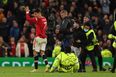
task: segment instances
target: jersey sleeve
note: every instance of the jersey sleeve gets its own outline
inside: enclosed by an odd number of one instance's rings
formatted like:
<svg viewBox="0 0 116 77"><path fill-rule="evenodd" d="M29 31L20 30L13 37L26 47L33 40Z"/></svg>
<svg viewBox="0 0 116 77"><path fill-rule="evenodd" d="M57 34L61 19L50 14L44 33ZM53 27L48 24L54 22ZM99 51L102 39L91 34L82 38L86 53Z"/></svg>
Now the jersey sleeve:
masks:
<svg viewBox="0 0 116 77"><path fill-rule="evenodd" d="M29 14L30 13L26 13L26 20L30 23L36 23L36 18L33 17L32 19Z"/></svg>

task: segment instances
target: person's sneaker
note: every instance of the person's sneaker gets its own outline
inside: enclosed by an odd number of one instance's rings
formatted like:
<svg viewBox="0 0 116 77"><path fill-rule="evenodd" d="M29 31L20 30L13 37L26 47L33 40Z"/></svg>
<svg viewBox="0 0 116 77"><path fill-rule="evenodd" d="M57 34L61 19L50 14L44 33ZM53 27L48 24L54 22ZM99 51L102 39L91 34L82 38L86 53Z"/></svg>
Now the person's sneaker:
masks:
<svg viewBox="0 0 116 77"><path fill-rule="evenodd" d="M83 72L80 68L78 71L79 72Z"/></svg>
<svg viewBox="0 0 116 77"><path fill-rule="evenodd" d="M97 72L97 69L93 69L92 72Z"/></svg>
<svg viewBox="0 0 116 77"><path fill-rule="evenodd" d="M31 72L37 72L37 69L32 69L34 70L30 71Z"/></svg>
<svg viewBox="0 0 116 77"><path fill-rule="evenodd" d="M100 69L100 71L107 71L105 70L107 69L104 68Z"/></svg>
<svg viewBox="0 0 116 77"><path fill-rule="evenodd" d="M78 72L85 72L87 71L83 69L79 69Z"/></svg>
<svg viewBox="0 0 116 77"><path fill-rule="evenodd" d="M45 70L45 72L49 72L50 65L48 65L50 64L46 65Z"/></svg>
<svg viewBox="0 0 116 77"><path fill-rule="evenodd" d="M111 69L110 72L115 73L115 70Z"/></svg>
<svg viewBox="0 0 116 77"><path fill-rule="evenodd" d="M115 73L115 71L113 70L110 71L113 73Z"/></svg>
<svg viewBox="0 0 116 77"><path fill-rule="evenodd" d="M85 68L84 70L83 68L82 72L86 72Z"/></svg>

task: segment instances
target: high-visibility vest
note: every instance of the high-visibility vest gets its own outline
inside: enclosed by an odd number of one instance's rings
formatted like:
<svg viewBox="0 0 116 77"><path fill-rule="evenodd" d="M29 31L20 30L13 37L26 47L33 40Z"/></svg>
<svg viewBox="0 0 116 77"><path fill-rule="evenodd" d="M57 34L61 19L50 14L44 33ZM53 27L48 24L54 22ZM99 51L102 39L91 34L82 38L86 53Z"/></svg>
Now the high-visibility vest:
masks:
<svg viewBox="0 0 116 77"><path fill-rule="evenodd" d="M5 6L8 2L8 0L2 0L2 1Z"/></svg>
<svg viewBox="0 0 116 77"><path fill-rule="evenodd" d="M116 47L116 42L114 41L112 45L115 49Z"/></svg>
<svg viewBox="0 0 116 77"><path fill-rule="evenodd" d="M114 41L112 45L115 49L116 47L116 42ZM114 24L115 32L116 30L116 22L115 20Z"/></svg>
<svg viewBox="0 0 116 77"><path fill-rule="evenodd" d="M116 22L115 20L114 24L115 32L116 30Z"/></svg>
<svg viewBox="0 0 116 77"><path fill-rule="evenodd" d="M88 38L88 37L92 32L94 37L92 40L93 44L91 44L87 46L86 45L86 49L89 51L92 51L94 49L94 45L97 41L97 40L94 30L90 29L92 30L89 30L86 34L87 40Z"/></svg>

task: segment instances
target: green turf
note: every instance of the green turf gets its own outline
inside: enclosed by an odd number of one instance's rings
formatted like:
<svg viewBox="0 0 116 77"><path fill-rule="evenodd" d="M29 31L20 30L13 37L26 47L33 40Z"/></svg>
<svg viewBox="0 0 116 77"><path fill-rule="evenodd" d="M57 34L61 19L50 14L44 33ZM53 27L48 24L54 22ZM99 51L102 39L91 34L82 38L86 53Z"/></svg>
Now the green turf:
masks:
<svg viewBox="0 0 116 77"><path fill-rule="evenodd" d="M109 71L103 72L91 72L92 68L91 70L91 67L87 67L87 72L85 73L57 73L59 72L53 73L45 73L44 71L44 67L39 67L39 68L38 72L34 73L30 73L30 70L32 70L32 67L0 67L0 77L116 77L116 73L110 73Z"/></svg>

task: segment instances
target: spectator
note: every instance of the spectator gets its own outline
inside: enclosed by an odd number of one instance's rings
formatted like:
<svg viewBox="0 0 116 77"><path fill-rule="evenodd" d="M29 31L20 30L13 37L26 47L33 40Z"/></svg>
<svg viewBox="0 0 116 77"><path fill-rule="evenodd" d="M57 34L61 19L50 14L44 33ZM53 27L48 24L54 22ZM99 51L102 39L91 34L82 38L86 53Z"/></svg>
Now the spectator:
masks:
<svg viewBox="0 0 116 77"><path fill-rule="evenodd" d="M7 16L7 21L10 27L9 28L12 26L12 22L15 18L15 17L10 9L7 13L7 14L6 18Z"/></svg>
<svg viewBox="0 0 116 77"><path fill-rule="evenodd" d="M0 56L3 57L7 56L8 55L8 51L10 48L7 43L5 43L2 36L0 36Z"/></svg>
<svg viewBox="0 0 116 77"><path fill-rule="evenodd" d="M31 28L30 37L30 41L32 44L35 37L35 28Z"/></svg>
<svg viewBox="0 0 116 77"><path fill-rule="evenodd" d="M103 14L109 14L110 12L109 13L110 9L109 7L110 3L110 0L100 0L100 3L102 7L102 10Z"/></svg>
<svg viewBox="0 0 116 77"><path fill-rule="evenodd" d="M16 40L17 41L19 37L19 33L20 35L19 30L18 24L16 20L13 20L13 25L10 30L10 36L15 38Z"/></svg>
<svg viewBox="0 0 116 77"><path fill-rule="evenodd" d="M9 44L10 48L10 52L9 55L13 57L15 56L16 52L16 45L15 38L14 37L10 37Z"/></svg>
<svg viewBox="0 0 116 77"><path fill-rule="evenodd" d="M102 57L112 57L112 53L111 52L108 48L108 46L106 42L103 46L103 50L101 52Z"/></svg>
<svg viewBox="0 0 116 77"><path fill-rule="evenodd" d="M33 55L33 48L32 50L33 46L33 41L35 37L35 28L33 27L32 26L31 31L29 34L29 39L28 43L30 56L32 57Z"/></svg>
<svg viewBox="0 0 116 77"><path fill-rule="evenodd" d="M4 41L9 42L7 41L8 39L8 34L9 30L8 32L9 25L7 23L7 19L5 17L1 20L3 21L0 23L0 34L4 39Z"/></svg>
<svg viewBox="0 0 116 77"><path fill-rule="evenodd" d="M107 34L109 33L111 25L112 25L109 19L109 17L106 13L106 15L104 15L102 28L103 28L104 33Z"/></svg>
<svg viewBox="0 0 116 77"><path fill-rule="evenodd" d="M25 37L23 36L22 35L18 42L16 48L16 56L19 57L28 57L29 55L29 49L27 43L25 41Z"/></svg>
<svg viewBox="0 0 116 77"><path fill-rule="evenodd" d="M3 13L3 9L1 7L0 9L0 23L1 23L4 17L5 17Z"/></svg>
<svg viewBox="0 0 116 77"><path fill-rule="evenodd" d="M52 52L52 57L54 57L54 58L58 56L60 54L61 50L61 42L58 40L57 39L54 47L54 48Z"/></svg>
<svg viewBox="0 0 116 77"><path fill-rule="evenodd" d="M61 24L60 25L60 31L63 36L62 41L63 41L62 44L64 50L64 47L70 43L71 43L72 36L72 32L73 22L71 19L71 18L68 17L68 11L66 10L62 10L60 13L62 20Z"/></svg>

